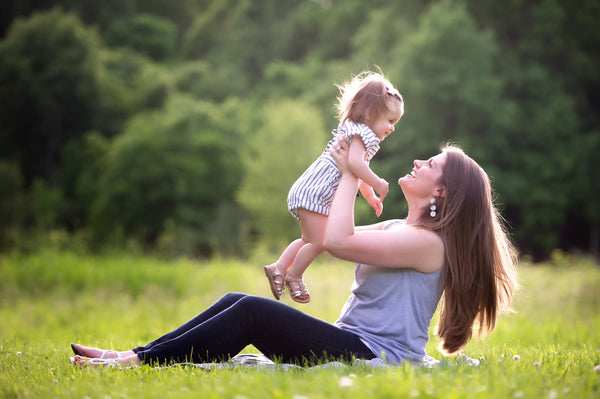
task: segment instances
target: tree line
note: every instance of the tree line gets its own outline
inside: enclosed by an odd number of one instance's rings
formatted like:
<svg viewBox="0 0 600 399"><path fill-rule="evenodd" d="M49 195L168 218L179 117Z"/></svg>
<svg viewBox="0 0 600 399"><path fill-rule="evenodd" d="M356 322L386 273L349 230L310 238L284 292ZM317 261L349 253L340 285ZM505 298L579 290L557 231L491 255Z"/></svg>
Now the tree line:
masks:
<svg viewBox="0 0 600 399"><path fill-rule="evenodd" d="M372 163L373 170L392 183L411 169L412 159L432 156L448 140L459 145L485 168L492 180L499 205L521 252L541 260L557 248L597 254L600 237L599 183L600 154L600 31L596 26L600 16L600 4L594 0L526 0L506 3L489 0L372 0L175 0L170 2L130 0L56 0L7 3L0 22L0 250L25 245L36 234L60 231L82 240L91 250L134 242L149 250L188 255L243 255L259 242L275 248L298 234L297 225L287 212L285 200L291 183L322 150L335 124L336 86L362 70L380 68L405 97L407 111ZM402 217L406 211L399 188L391 183L382 218ZM377 220L365 203L357 201L356 223L370 223Z"/></svg>

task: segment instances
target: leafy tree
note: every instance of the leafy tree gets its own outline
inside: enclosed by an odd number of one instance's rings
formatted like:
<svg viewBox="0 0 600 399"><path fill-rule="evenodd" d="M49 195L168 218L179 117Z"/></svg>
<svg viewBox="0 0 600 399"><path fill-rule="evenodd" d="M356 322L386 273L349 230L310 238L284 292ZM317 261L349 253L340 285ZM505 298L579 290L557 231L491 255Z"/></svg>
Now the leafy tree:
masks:
<svg viewBox="0 0 600 399"><path fill-rule="evenodd" d="M203 12L206 8L210 0L173 0L166 2L162 0L145 0L141 1L136 1L136 13L151 14L169 20L182 32L187 30L195 16Z"/></svg>
<svg viewBox="0 0 600 399"><path fill-rule="evenodd" d="M163 107L170 93L174 90L171 77L166 69L154 63L147 58L129 49L123 48L119 49L102 49L99 54L99 61L97 72L99 91L99 105L95 117L99 131L108 136L114 136L122 130L124 122L137 113L152 109L159 109Z"/></svg>
<svg viewBox="0 0 600 399"><path fill-rule="evenodd" d="M60 209L63 199L60 189L48 186L45 180L39 178L35 178L32 184L30 192L31 198L31 210L35 227L42 232L56 227L56 223L59 217Z"/></svg>
<svg viewBox="0 0 600 399"><path fill-rule="evenodd" d="M277 61L273 62L265 69L261 83L252 93L260 100L264 98L276 99L291 98L297 99L315 108L321 112L323 120L327 121L328 127L333 128L337 125L335 105L336 97L338 93L335 85L351 78L353 67L351 63L341 61L324 63L318 59L311 57L300 63Z"/></svg>
<svg viewBox="0 0 600 399"><path fill-rule="evenodd" d="M186 32L183 39L183 52L185 57L192 58L202 58L219 43L220 37L214 34L219 31L219 22L224 21L231 9L231 4L226 1L209 1L205 10L194 18L190 27ZM222 26L226 25L226 23L222 23Z"/></svg>
<svg viewBox="0 0 600 399"><path fill-rule="evenodd" d="M569 186L574 188L568 197L571 205L567 211L567 221L561 230L561 245L567 244L576 245L575 248L587 251L600 262L600 210L597 205L600 194L600 151L600 130L581 136L576 142L573 152L576 163L574 171L568 178Z"/></svg>
<svg viewBox="0 0 600 399"><path fill-rule="evenodd" d="M24 203L25 195L23 191L23 184L21 175L18 166L11 162L0 160L0 250L6 249L9 244L9 237L12 230L22 226L24 214Z"/></svg>
<svg viewBox="0 0 600 399"><path fill-rule="evenodd" d="M267 103L261 113L263 122L247 140L247 146L243 149L245 170L245 175L237 196L239 203L252 215L253 225L261 238L271 240L281 244L281 240L287 240L297 237L299 233L298 227L287 210L287 194L292 184L323 150L328 138L329 131L325 128L319 111L301 102L288 99Z"/></svg>
<svg viewBox="0 0 600 399"><path fill-rule="evenodd" d="M242 73L250 79L257 79L260 75L260 71L269 55L269 47L266 42L268 26L261 23L262 15L260 10L267 5L256 3L250 0L232 1L213 0L207 7L206 11L198 15L189 30L186 34L183 47L185 56L191 59L205 59L214 64L223 67L228 66L230 69L235 66L235 73Z"/></svg>
<svg viewBox="0 0 600 399"><path fill-rule="evenodd" d="M220 66L216 66L204 61L189 61L176 67L173 72L176 88L181 92L190 94L200 99L209 99L220 102L230 97L248 96L248 91L244 88L248 85L245 77L237 71L237 67L233 65Z"/></svg>
<svg viewBox="0 0 600 399"><path fill-rule="evenodd" d="M499 123L496 116L502 109L501 86L494 69L494 58L497 51L490 31L479 31L465 9L446 0L434 4L421 16L414 31L398 43L393 51L396 68L390 69L388 76L398 87L405 99L405 114L396 127L396 132L383 143L381 151L373 161L373 169L380 168L382 176L392 183L411 170L413 159L426 159L436 153L443 142L452 141L460 145L474 157L496 151L496 148L487 148L494 136L494 131ZM400 188L390 188L384 209L384 215L397 217L406 211Z"/></svg>
<svg viewBox="0 0 600 399"><path fill-rule="evenodd" d="M87 0L83 2L78 0L55 0L51 2L71 13L75 13L86 25L95 25L102 31L112 24L113 20L132 15L137 12L137 0Z"/></svg>
<svg viewBox="0 0 600 399"><path fill-rule="evenodd" d="M63 203L60 211L59 224L70 229L78 229L85 228L91 203L87 194L81 192L81 182L91 178L94 183L98 177L97 166L98 160L106 151L107 144L101 135L112 137L121 131L127 119L144 110L162 108L172 89L169 77L163 68L153 63L148 59L128 49L120 50L100 49L96 73L99 95L97 108L93 116L96 125L101 128L70 139L62 145L58 170L59 182L63 195Z"/></svg>
<svg viewBox="0 0 600 399"><path fill-rule="evenodd" d="M506 188L521 187L519 194L528 205L516 203L511 213L518 215L517 224L524 218L529 228L520 231L519 244L542 256L555 246L583 248L590 240L592 248L598 245L598 219L590 213L587 204L595 203L598 196L597 156L591 155L597 148L597 136L600 129L600 116L596 111L600 106L598 94L600 87L600 53L596 50L600 41L600 32L596 27L600 12L600 4L594 0L573 2L558 0L545 0L537 2L514 2L502 3L486 0L466 2L479 24L493 27L503 54L497 61L504 79L507 83L506 96L515 106L515 128L506 139L508 143L522 143L519 149L530 147L529 154L515 153L511 163L497 163L500 168L518 167L519 160L531 165L530 184L512 185ZM538 180L536 170L544 170L545 179ZM541 198L540 191L546 191L546 200ZM532 191L531 183L539 187ZM528 154L536 159L527 159Z"/></svg>
<svg viewBox="0 0 600 399"><path fill-rule="evenodd" d="M240 172L239 156L231 145L235 132L229 131L233 114L228 107L220 108L208 103L197 103L184 96L176 96L168 102L165 110L136 116L121 135L115 138L104 160L104 169L99 182L99 194L93 206L92 223L98 239L110 237L117 229L129 236L137 237L147 244L154 244L163 232L168 221L198 233L193 246L198 253L207 254L210 250L210 233L208 229L212 216L221 205L231 203Z"/></svg>
<svg viewBox="0 0 600 399"><path fill-rule="evenodd" d="M502 167L506 180L499 179L497 184L501 187L507 206L508 216L515 227L515 233L524 251L536 256L543 256L558 245L560 227L564 225L571 196L574 188L571 178L576 166L574 155L576 135L573 134L580 129L572 99L566 94L559 81L552 81L547 71L536 65L523 65L511 81L513 93L518 99L517 106L512 114L515 124L511 129L500 132L506 143L506 151L495 155L496 165Z"/></svg>
<svg viewBox="0 0 600 399"><path fill-rule="evenodd" d="M231 69L236 66L238 72L247 77L249 85L259 80L265 67L273 60L300 60L308 52L307 43L312 43L311 32L319 32L319 21L324 17L318 14L323 11L320 5L309 2L302 3L274 0L257 2L250 0L233 1L213 0L207 2L206 7L194 19L189 29L184 34L182 48L184 56L189 59L201 59L215 65ZM310 8L310 16L298 22L296 10L301 7ZM339 34L327 36L328 40L343 36ZM330 8L330 12L338 8ZM352 27L345 27L347 31Z"/></svg>
<svg viewBox="0 0 600 399"><path fill-rule="evenodd" d="M132 204L136 186L122 187L122 197L132 215L115 216L116 191L106 195L110 180L117 186L117 164L127 165L120 155L132 153L132 167L149 175L140 179L174 181L178 168L197 176L161 152L155 141L167 148L178 148L165 132L175 133L178 121L210 120L198 132L219 132L232 154L260 154L260 160L250 155L242 160L247 176L266 176L272 163L279 165L276 154L285 153L286 143L275 137L268 153L255 138L257 131L265 138L285 122L256 109L282 110L292 122L297 117L283 105L291 101L313 120L293 122L334 127L335 84L364 69L379 65L406 98L406 113L393 136L386 141L371 167L391 182L410 169L413 157L430 157L444 140L454 140L486 168L498 192L498 199L522 250L544 258L554 246L598 249L600 223L596 204L598 196L598 133L600 129L600 55L598 51L600 6L597 0L566 1L424 0L385 1L335 0L320 1L176 0L171 2L126 0L59 0L48 2L35 0L3 3L0 23L4 35L0 44L0 180L9 205L21 200L21 220L85 229L89 222L106 237L113 228L158 244L164 251L238 251L243 243L238 239L243 218L239 203L251 209L252 223L244 227L268 237L298 234L285 208L285 194L302 167L281 180L280 219L266 224L248 189L243 196L231 197L201 216L193 212L182 217L182 198L199 198L201 194L155 194L175 205L163 208L143 198L158 217L145 222ZM398 217L404 213L399 189L393 184L382 217ZM359 224L376 220L358 201L356 216ZM155 168L140 168L134 148L140 148L140 160L157 158ZM111 44L120 47L105 48L95 35L95 29ZM28 201L34 180L38 203ZM193 134L177 135L185 143ZM182 101L181 91L195 97ZM139 38L140 27L150 29Z"/></svg>
<svg viewBox="0 0 600 399"><path fill-rule="evenodd" d="M105 40L107 44L113 47L117 47L124 46L135 50L140 53L158 61L168 59L174 52L177 36L177 28L172 22L151 14L136 14L128 18L122 18L115 21L107 30L104 35Z"/></svg>
<svg viewBox="0 0 600 399"><path fill-rule="evenodd" d="M72 139L63 148L60 172L60 185L63 195L63 201L60 208L60 224L67 227L71 230L85 229L89 223L89 212L95 199L99 194L99 188L97 183L103 169L103 162L111 141L97 131L91 131L78 138Z"/></svg>
<svg viewBox="0 0 600 399"><path fill-rule="evenodd" d="M360 26L352 37L352 56L358 63L371 62L375 62L381 66L390 60L390 49L395 48L398 38L404 38L409 32L409 23L399 23L397 14L393 12L393 5L383 8L377 8L372 10L367 14L365 23Z"/></svg>
<svg viewBox="0 0 600 399"><path fill-rule="evenodd" d="M4 144L0 150L0 156L15 160L20 165L27 187L35 177L40 177L55 185L62 146L70 139L78 136L93 126L93 115L98 102L98 93L94 69L97 61L98 41L92 31L85 28L76 16L65 14L57 8L49 12L38 14L26 20L19 20L12 27L1 46L0 73L0 123L3 127L0 133L0 143Z"/></svg>

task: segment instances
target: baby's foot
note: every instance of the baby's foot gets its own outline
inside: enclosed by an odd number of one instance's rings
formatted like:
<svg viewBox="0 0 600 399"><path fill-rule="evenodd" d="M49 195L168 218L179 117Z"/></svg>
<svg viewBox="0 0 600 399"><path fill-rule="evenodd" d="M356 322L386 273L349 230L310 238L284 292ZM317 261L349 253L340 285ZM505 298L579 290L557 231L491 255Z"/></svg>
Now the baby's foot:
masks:
<svg viewBox="0 0 600 399"><path fill-rule="evenodd" d="M265 274L269 282L270 287L273 294L276 299L279 300L285 289L284 277L275 264L271 264L264 267Z"/></svg>
<svg viewBox="0 0 600 399"><path fill-rule="evenodd" d="M285 279L285 283L290 293L291 298L295 301L299 303L309 303L311 298L309 292L304 283L303 278L294 278L286 274Z"/></svg>

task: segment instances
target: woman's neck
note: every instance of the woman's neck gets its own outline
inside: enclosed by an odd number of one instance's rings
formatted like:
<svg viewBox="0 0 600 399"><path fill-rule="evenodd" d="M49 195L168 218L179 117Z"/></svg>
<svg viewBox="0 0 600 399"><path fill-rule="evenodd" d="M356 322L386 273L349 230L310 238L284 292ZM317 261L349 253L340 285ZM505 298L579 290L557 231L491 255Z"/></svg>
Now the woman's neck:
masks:
<svg viewBox="0 0 600 399"><path fill-rule="evenodd" d="M419 223L419 219L418 216L414 215L412 215L409 213L406 218L405 224L408 225L414 225Z"/></svg>
<svg viewBox="0 0 600 399"><path fill-rule="evenodd" d="M414 200L408 202L408 211L405 224L412 225L419 224L422 213L422 209L428 205L427 200Z"/></svg>

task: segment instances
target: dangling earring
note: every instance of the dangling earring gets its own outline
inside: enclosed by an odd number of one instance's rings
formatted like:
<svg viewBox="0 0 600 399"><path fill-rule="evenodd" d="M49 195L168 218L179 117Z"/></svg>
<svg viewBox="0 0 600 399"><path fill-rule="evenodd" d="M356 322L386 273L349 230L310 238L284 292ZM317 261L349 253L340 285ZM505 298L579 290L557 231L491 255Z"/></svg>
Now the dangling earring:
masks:
<svg viewBox="0 0 600 399"><path fill-rule="evenodd" d="M436 200L435 198L431 198L430 201L430 216L433 218L437 215L436 210L437 208L435 204Z"/></svg>

